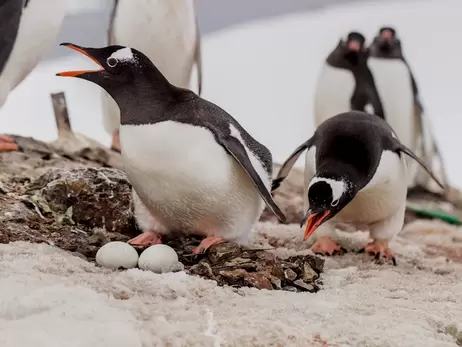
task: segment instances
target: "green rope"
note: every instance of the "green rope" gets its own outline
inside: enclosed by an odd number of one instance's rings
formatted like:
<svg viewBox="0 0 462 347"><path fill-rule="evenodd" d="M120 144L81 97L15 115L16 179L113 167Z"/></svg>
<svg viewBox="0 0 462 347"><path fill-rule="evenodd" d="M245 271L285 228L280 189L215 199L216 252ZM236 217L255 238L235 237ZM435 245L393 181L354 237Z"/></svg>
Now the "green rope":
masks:
<svg viewBox="0 0 462 347"><path fill-rule="evenodd" d="M423 208L413 204L407 203L406 208L418 216L435 219L439 219L446 222L450 224L458 225L462 225L462 222L457 216L451 215L443 211Z"/></svg>

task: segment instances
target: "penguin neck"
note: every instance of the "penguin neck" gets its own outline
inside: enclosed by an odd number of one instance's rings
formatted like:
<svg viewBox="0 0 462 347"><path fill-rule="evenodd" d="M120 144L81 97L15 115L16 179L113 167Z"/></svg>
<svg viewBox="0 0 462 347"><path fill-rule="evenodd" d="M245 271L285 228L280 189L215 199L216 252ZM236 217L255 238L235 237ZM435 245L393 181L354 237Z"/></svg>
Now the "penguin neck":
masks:
<svg viewBox="0 0 462 347"><path fill-rule="evenodd" d="M367 58L365 54L361 52L346 52L341 49L335 49L327 58L325 62L331 66L352 71L354 73L359 73L367 70Z"/></svg>
<svg viewBox="0 0 462 347"><path fill-rule="evenodd" d="M142 75L137 77L134 83L129 87L125 86L117 92L115 99L120 109L120 121L121 125L132 125L153 124L163 120L165 114L170 105L184 95L188 91L171 85L168 81L154 65L144 69Z"/></svg>

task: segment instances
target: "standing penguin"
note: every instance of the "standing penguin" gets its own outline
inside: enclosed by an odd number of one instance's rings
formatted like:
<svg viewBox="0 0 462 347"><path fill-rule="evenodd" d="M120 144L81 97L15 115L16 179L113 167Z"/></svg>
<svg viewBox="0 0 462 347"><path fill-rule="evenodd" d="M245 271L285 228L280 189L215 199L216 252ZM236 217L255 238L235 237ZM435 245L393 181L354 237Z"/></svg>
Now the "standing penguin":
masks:
<svg viewBox="0 0 462 347"><path fill-rule="evenodd" d="M120 137L125 170L132 185L136 219L144 233L129 241L130 244L144 246L161 242L161 235L174 231L206 235L204 239L194 252L198 253L225 239L240 242L245 242L252 227L263 211L265 202L283 223L286 218L274 201L271 195L272 156L269 150L250 136L234 118L214 104L201 98L192 91L172 85L146 56L138 50L116 45L100 48L86 48L67 43L61 44L89 56L100 66L100 70L63 72L57 75L76 77L95 83L107 91L117 103L121 111L120 126Z"/></svg>
<svg viewBox="0 0 462 347"><path fill-rule="evenodd" d="M336 114L350 110L368 111L383 118L383 112L382 107L374 82L372 75L367 65L367 53L364 45L365 39L363 35L357 32L350 32L347 36L346 40L341 39L336 47L328 56L321 71L317 84L315 94L315 120L316 126L320 124L327 119Z"/></svg>
<svg viewBox="0 0 462 347"><path fill-rule="evenodd" d="M14 88L21 83L34 68L52 45L58 35L65 13L66 1L58 0L3 0L0 5L0 109ZM0 152L17 150L18 146L10 136L0 135Z"/></svg>
<svg viewBox="0 0 462 347"><path fill-rule="evenodd" d="M196 64L198 80L198 94L200 95L202 87L201 52L200 41L200 34L196 17L193 0L115 0L111 16L108 33L108 44L128 46L143 52L148 56L172 84L181 88L189 88L193 66ZM120 151L119 129L120 111L116 103L106 92L102 90L103 112L103 123L106 130L112 137L112 149Z"/></svg>
<svg viewBox="0 0 462 347"><path fill-rule="evenodd" d="M389 242L401 231L404 221L407 188L405 180L406 168L405 154L416 160L441 185L421 160L409 149L401 143L388 123L379 117L373 117L369 114L356 110L336 115L325 121L317 128L312 137L298 147L285 161L273 182L273 190L277 189L281 183L287 176L300 155L307 149L306 155L304 179L304 208L307 212L301 222L301 226L307 221L304 237L306 239L317 230L317 241L312 247L313 252L331 255L341 247L332 239L336 224L349 224L358 228L363 227L368 228L373 241L365 246L365 252L376 254L377 259L381 254L395 262L393 253L389 248Z"/></svg>
<svg viewBox="0 0 462 347"><path fill-rule="evenodd" d="M410 67L403 54L401 40L397 37L396 30L391 27L382 27L374 38L373 42L368 49L370 57L370 65L373 72L381 82L378 86L387 104L386 119L397 132L399 136L403 136L403 141L419 155L420 155L427 166L432 167L434 155L438 155L443 167L442 160L429 124L429 120L424 114L424 108L420 97L416 80L412 72ZM408 110L409 106L409 88L411 88L412 94L412 112L411 125L407 120L400 119L400 115L395 115L391 114L393 107L388 105L395 103L395 108L405 105L407 118L411 117ZM416 167L411 171L412 177L417 172L416 181L413 181L411 176L409 184L412 186L416 183L425 186L428 178L423 171ZM394 92L392 91L403 89L407 92L399 97L399 91ZM411 140L404 140L409 137L411 133ZM401 82L402 86L398 86ZM405 116L403 112L401 116ZM447 182L446 176L444 179Z"/></svg>

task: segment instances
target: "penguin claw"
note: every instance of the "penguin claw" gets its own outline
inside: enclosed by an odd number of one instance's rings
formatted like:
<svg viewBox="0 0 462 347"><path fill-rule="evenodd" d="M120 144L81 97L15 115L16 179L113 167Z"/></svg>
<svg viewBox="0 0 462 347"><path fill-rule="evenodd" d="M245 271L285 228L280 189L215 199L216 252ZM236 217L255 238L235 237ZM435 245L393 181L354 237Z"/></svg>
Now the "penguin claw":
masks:
<svg viewBox="0 0 462 347"><path fill-rule="evenodd" d="M19 146L18 146L13 138L7 135L0 135L0 152L18 151L19 150Z"/></svg>
<svg viewBox="0 0 462 347"><path fill-rule="evenodd" d="M328 255L330 256L335 255L342 255L347 252L347 250L339 245L333 240L329 237L321 237L312 245L311 249L315 254Z"/></svg>
<svg viewBox="0 0 462 347"><path fill-rule="evenodd" d="M371 255L374 255L374 261L378 264L382 264L382 257L392 261L393 265L397 266L396 258L393 253L388 246L388 240L375 240L368 244L357 253L363 253L365 252Z"/></svg>
<svg viewBox="0 0 462 347"><path fill-rule="evenodd" d="M193 254L194 255L202 254L206 252L212 245L215 245L224 242L224 239L220 237L206 237L206 238L202 240L200 244L194 249Z"/></svg>
<svg viewBox="0 0 462 347"><path fill-rule="evenodd" d="M161 235L157 233L151 231L147 231L127 241L127 243L136 248L146 248L153 245L158 244L162 244Z"/></svg>

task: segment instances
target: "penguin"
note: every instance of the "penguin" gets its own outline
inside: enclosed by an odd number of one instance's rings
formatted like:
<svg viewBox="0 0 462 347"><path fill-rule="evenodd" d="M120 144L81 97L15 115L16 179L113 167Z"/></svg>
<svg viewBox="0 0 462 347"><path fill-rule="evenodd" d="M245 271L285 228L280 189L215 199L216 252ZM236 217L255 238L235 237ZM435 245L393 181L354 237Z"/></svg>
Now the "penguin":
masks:
<svg viewBox="0 0 462 347"><path fill-rule="evenodd" d="M371 59L373 65L379 65L378 68L383 65L382 69L388 69L399 72L395 78L399 78L402 74L405 66L410 80L413 100L413 117L412 119L413 141L407 145L414 146L414 150L422 157L427 166L432 167L433 158L436 154L442 162L438 147L435 141L431 128L430 120L424 115L424 107L419 94L419 89L412 70L403 53L401 40L397 36L396 30L392 27L388 26L383 26L377 33L368 49L368 53ZM410 190L417 188L415 185L425 186L428 180L428 178L423 171L416 168L415 182L410 178ZM397 128L402 125L395 119L390 116L390 121L395 123L391 125ZM406 78L401 78L405 85L409 88L408 81ZM382 59L379 64L373 59ZM443 173L444 181L447 182L444 171ZM383 76L388 72L385 70ZM391 93L390 98L395 95ZM396 65L393 70L392 65Z"/></svg>
<svg viewBox="0 0 462 347"><path fill-rule="evenodd" d="M9 95L27 76L36 66L44 55L48 52L58 35L65 14L66 6L65 1L59 0L4 0L0 6L0 108L4 105ZM14 151L19 149L13 138L6 135L0 135L0 152Z"/></svg>
<svg viewBox="0 0 462 347"><path fill-rule="evenodd" d="M395 30L391 28L386 27L381 29L379 35L375 37L372 43L368 48L368 65L374 78L384 111L385 119L396 132L398 137L402 143L412 150L417 151L419 131L419 121L416 115L416 103L418 94L417 85L403 56L400 40L396 36ZM414 184L415 173L418 168L415 164L410 163L407 178L408 186L410 189Z"/></svg>
<svg viewBox="0 0 462 347"><path fill-rule="evenodd" d="M376 89L373 77L367 65L367 55L365 45L365 38L361 33L355 32L350 32L345 39L340 39L336 47L328 56L325 61L318 79L315 91L315 100L314 104L315 118L315 125L317 126L330 117L341 112L345 112L350 110L366 111L383 118L383 112L381 102Z"/></svg>
<svg viewBox="0 0 462 347"><path fill-rule="evenodd" d="M147 56L133 48L117 45L100 48L87 48L68 43L60 44L88 56L100 66L98 70L69 71L56 74L60 76L76 77L99 85L116 101L121 111L120 124L120 136L125 173L132 184L136 219L143 233L128 241L133 246L140 247L162 242L162 236L175 231L206 236L193 254L204 252L212 245L223 241L246 242L253 225L258 219L266 204L282 223L287 220L271 196L272 156L269 150L257 141L230 115L218 106L202 98L192 91L173 86Z"/></svg>
<svg viewBox="0 0 462 347"><path fill-rule="evenodd" d="M438 184L442 185L423 161L419 158L407 147L399 141L396 133L385 120L361 111L350 111L335 115L318 126L311 138L296 148L283 164L273 182L272 191L276 190L288 175L300 155L306 150L304 177L304 208L307 212L301 220L301 227L306 221L305 240L316 231L317 240L311 248L314 253L331 255L342 248L332 239L337 225L346 224L358 228L367 228L373 241L363 247L366 252L374 254L378 260L382 255L396 263L393 253L389 246L390 241L401 231L404 221L407 188L405 180L407 166L405 156L409 156L422 166Z"/></svg>
<svg viewBox="0 0 462 347"><path fill-rule="evenodd" d="M115 0L111 13L108 34L108 44L129 46L143 52L150 58L173 85L183 88L189 88L192 72L195 64L197 71L197 89L200 96L202 89L202 68L201 57L200 32L195 12L193 0L139 0L135 1L129 0ZM120 112L116 102L104 91L102 91L103 113L103 124L105 129L112 137L111 149L120 152L119 125Z"/></svg>

